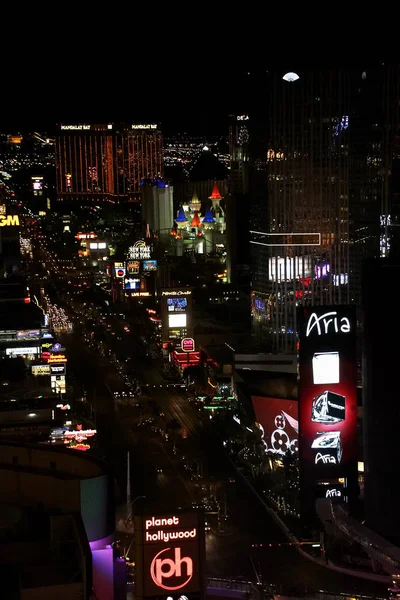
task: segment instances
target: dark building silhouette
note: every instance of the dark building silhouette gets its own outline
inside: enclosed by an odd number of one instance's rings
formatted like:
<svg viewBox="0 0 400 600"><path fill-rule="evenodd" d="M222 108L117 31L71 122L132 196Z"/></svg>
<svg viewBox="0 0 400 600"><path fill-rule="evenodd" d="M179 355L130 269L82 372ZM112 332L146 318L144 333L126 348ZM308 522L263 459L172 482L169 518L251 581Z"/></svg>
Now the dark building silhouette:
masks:
<svg viewBox="0 0 400 600"><path fill-rule="evenodd" d="M398 475L398 467L400 459L400 449L398 443L399 384L398 376L400 353L399 349L400 323L398 316L398 298L394 290L400 278L400 259L375 259L364 263L362 283L363 345L364 458L364 468L365 484L364 493L366 525L395 544L400 544L400 513L398 507L399 494Z"/></svg>

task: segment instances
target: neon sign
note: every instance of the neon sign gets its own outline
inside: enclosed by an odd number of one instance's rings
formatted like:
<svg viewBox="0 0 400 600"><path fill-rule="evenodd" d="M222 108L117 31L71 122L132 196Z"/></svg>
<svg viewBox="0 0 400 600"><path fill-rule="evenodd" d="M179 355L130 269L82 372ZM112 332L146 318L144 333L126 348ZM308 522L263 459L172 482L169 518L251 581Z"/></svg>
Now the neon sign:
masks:
<svg viewBox="0 0 400 600"><path fill-rule="evenodd" d="M90 130L92 126L88 125L61 125L60 129L63 130Z"/></svg>
<svg viewBox="0 0 400 600"><path fill-rule="evenodd" d="M184 338L182 341L182 350L187 352L191 352L195 350L195 343L193 338Z"/></svg>
<svg viewBox="0 0 400 600"><path fill-rule="evenodd" d="M335 497L341 497L341 491L335 488L333 489L328 489L325 496L326 498Z"/></svg>
<svg viewBox="0 0 400 600"><path fill-rule="evenodd" d="M129 247L128 252L128 259L133 260L143 260L150 259L150 250L151 250L150 246L147 246L144 240L138 240L134 245Z"/></svg>
<svg viewBox="0 0 400 600"><path fill-rule="evenodd" d="M157 557L172 549L168 548L162 550L156 555L151 563L150 570L151 577L156 586L169 591L175 591L181 589L187 585L192 578L193 574L193 560L189 557L185 557L181 558L181 548L175 546L174 551L174 559L168 558L161 559ZM182 577L182 564L186 564L186 580L181 584L174 586L168 586L163 583L163 579L168 579L174 576L178 578ZM164 566L168 566L168 570L163 569Z"/></svg>
<svg viewBox="0 0 400 600"><path fill-rule="evenodd" d="M307 338L315 327L317 331L318 336L329 333L332 328L332 326L337 334L340 330L341 333L350 333L350 322L347 317L337 318L337 311L330 311L318 317L316 313L312 313L308 321L306 329L306 336Z"/></svg>
<svg viewBox="0 0 400 600"><path fill-rule="evenodd" d="M155 124L133 124L132 123L131 128L137 130L135 129L150 130L148 129L153 130L157 129L157 125Z"/></svg>
<svg viewBox="0 0 400 600"><path fill-rule="evenodd" d="M17 215L7 215L9 216L0 215L0 227L9 226L18 226L20 225L19 216Z"/></svg>
<svg viewBox="0 0 400 600"><path fill-rule="evenodd" d="M193 511L151 516L135 516L135 523L136 537L135 542L136 560L142 564L136 580L138 596L148 600L178 591L182 594L195 593L203 597L203 584L204 520L203 515ZM185 597L181 595L180 600Z"/></svg>
<svg viewBox="0 0 400 600"><path fill-rule="evenodd" d="M187 295L191 295L192 291L190 290L173 290L171 291L162 291L161 294L163 296L174 296Z"/></svg>
<svg viewBox="0 0 400 600"><path fill-rule="evenodd" d="M316 457L315 458L315 464L317 464L321 462L324 464L330 463L332 464L336 464L336 460L334 456L332 456L329 454L322 455L321 453L317 453Z"/></svg>

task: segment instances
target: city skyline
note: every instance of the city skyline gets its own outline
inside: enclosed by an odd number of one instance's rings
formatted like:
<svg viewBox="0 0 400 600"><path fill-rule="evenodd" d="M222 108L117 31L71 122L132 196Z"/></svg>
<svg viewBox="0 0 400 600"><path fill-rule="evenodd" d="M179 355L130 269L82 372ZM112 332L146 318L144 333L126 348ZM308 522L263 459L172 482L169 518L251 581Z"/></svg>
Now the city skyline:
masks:
<svg viewBox="0 0 400 600"><path fill-rule="evenodd" d="M400 65L335 60L312 65L297 55L294 60L274 59L278 45L246 65L229 53L206 46L199 66L184 45L176 54L169 43L169 31L161 28L165 39L164 66L153 68L153 42L125 51L121 42L117 64L93 47L90 62L77 45L49 73L44 61L25 94L7 80L9 93L0 111L0 499L2 506L2 555L6 560L3 588L12 590L12 597L76 597L86 600L145 600L190 600L288 597L393 600L400 588L400 514L397 509L396 411L398 392L397 278L400 268ZM25 68L18 72L20 86L26 82ZM105 51L113 38L105 36Z"/></svg>

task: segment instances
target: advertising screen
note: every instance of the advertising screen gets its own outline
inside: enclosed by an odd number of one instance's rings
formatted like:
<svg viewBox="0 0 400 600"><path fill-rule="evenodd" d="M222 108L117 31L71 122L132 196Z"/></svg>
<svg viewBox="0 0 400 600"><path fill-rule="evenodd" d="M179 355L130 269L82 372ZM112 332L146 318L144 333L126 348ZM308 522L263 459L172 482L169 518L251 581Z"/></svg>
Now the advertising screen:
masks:
<svg viewBox="0 0 400 600"><path fill-rule="evenodd" d="M125 289L128 290L139 290L140 288L140 279L136 278L126 278L125 281Z"/></svg>
<svg viewBox="0 0 400 600"><path fill-rule="evenodd" d="M143 271L156 271L157 269L157 260L146 260L142 262L143 267Z"/></svg>
<svg viewBox="0 0 400 600"><path fill-rule="evenodd" d="M19 339L35 339L40 337L40 330L20 330L16 332L16 338Z"/></svg>
<svg viewBox="0 0 400 600"><path fill-rule="evenodd" d="M140 269L140 261L128 261L127 264L127 273L130 274L138 274Z"/></svg>
<svg viewBox="0 0 400 600"><path fill-rule="evenodd" d="M32 184L32 188L34 192L38 192L42 190L43 188L43 178L38 176L32 176L31 178Z"/></svg>
<svg viewBox="0 0 400 600"><path fill-rule="evenodd" d="M50 375L51 371L50 370L50 365L32 365L31 370L33 375L37 376Z"/></svg>
<svg viewBox="0 0 400 600"><path fill-rule="evenodd" d="M295 400L290 400L265 397L252 396L251 398L256 420L256 426L261 432L264 445L267 452L274 455L281 456L285 455L288 451L294 453L298 453L298 402Z"/></svg>
<svg viewBox="0 0 400 600"><path fill-rule="evenodd" d="M256 298L255 297L254 305L256 309L257 310L264 311L265 309L265 303L263 300Z"/></svg>
<svg viewBox="0 0 400 600"><path fill-rule="evenodd" d="M173 297L167 299L167 304L169 313L170 312L183 312L186 310L187 306L187 299L184 297Z"/></svg>
<svg viewBox="0 0 400 600"><path fill-rule="evenodd" d="M168 324L169 328L182 328L187 326L187 316L184 312L180 314L172 314L168 315Z"/></svg>
<svg viewBox="0 0 400 600"><path fill-rule="evenodd" d="M299 311L299 333L300 337L299 356L299 420L300 430L299 447L300 465L303 481L316 482L325 478L353 478L357 476L357 442L356 438L357 416L357 398L356 394L357 378L356 351L356 320L354 307L347 306L321 307L302 307Z"/></svg>
<svg viewBox="0 0 400 600"><path fill-rule="evenodd" d="M7 356L28 355L34 355L39 353L39 348L35 347L20 347L18 348L6 348L6 354Z"/></svg>
<svg viewBox="0 0 400 600"><path fill-rule="evenodd" d="M118 278L123 278L125 275L125 268L123 267L115 267L115 277Z"/></svg>
<svg viewBox="0 0 400 600"><path fill-rule="evenodd" d="M137 594L138 598L167 597L172 594L176 597L184 595L202 597L203 584L204 522L201 513L192 512L182 513L178 512L160 516L156 515L135 518L136 544L136 552Z"/></svg>
<svg viewBox="0 0 400 600"><path fill-rule="evenodd" d="M54 364L48 365L50 368L51 375L65 375L66 373L66 364L64 363L60 364Z"/></svg>
<svg viewBox="0 0 400 600"><path fill-rule="evenodd" d="M181 346L183 351L187 352L191 352L195 350L195 343L193 338L184 338L182 341Z"/></svg>

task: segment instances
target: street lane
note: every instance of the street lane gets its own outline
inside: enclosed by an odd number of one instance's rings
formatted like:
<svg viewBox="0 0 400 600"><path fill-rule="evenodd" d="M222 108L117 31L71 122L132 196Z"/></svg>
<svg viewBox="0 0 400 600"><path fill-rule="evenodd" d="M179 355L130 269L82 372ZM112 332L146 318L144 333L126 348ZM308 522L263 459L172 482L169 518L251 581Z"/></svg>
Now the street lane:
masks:
<svg viewBox="0 0 400 600"><path fill-rule="evenodd" d="M335 593L366 594L377 593L385 597L384 586L333 572L308 560L299 554L295 548L288 546L286 537L281 530L248 488L242 482L224 454L219 441L201 424L197 410L189 401L187 396L175 388L149 387L150 398L156 401L167 417L177 419L186 430L191 444L197 445L203 454L208 478L219 480L236 479L235 483L226 486L228 511L235 530L229 535L208 533L206 537L207 559L207 575L233 577L241 576L252 580L256 578L254 566L265 582L281 585L285 581L282 592L288 593L296 589L312 591L325 590ZM105 384L104 378L112 367L106 360L102 360L84 345L76 335L65 336L65 344L69 349L69 367L83 383L88 391L88 398L96 407L96 419L101 450L113 464L120 491L120 505L124 507L124 492L126 484L126 452L131 451L131 474L132 498L141 495L147 496L139 508L147 510L174 510L177 506L188 507L194 502L193 486L184 481L172 452L172 444L163 444L159 435L152 432L149 427L133 426L122 419ZM253 549L251 544L263 544L262 549ZM163 472L156 472L159 466Z"/></svg>

